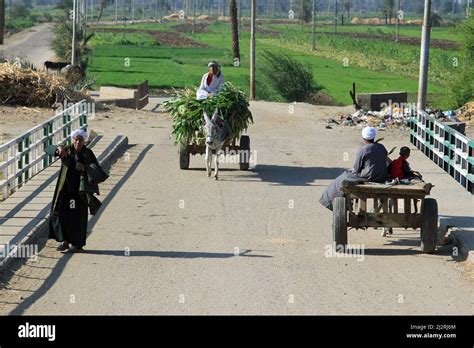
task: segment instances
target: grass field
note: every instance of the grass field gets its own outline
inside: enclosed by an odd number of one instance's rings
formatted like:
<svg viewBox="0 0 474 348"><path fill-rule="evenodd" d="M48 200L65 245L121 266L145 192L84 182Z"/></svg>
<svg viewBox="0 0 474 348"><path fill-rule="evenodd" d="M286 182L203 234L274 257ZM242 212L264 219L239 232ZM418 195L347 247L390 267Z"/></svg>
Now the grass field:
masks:
<svg viewBox="0 0 474 348"><path fill-rule="evenodd" d="M352 25L345 26L338 26L337 31L341 33L349 32L350 33L362 33L376 35L383 35L393 37L396 35L396 29L395 25L389 26L374 26ZM431 39L451 41L459 41L453 27L432 27ZM400 26L400 36L419 38L421 37L422 26ZM319 30L317 31L332 33L334 28L330 26L323 26L316 29ZM271 25L277 29L283 25Z"/></svg>
<svg viewBox="0 0 474 348"><path fill-rule="evenodd" d="M316 55L348 64L365 68L375 71L384 71L412 78L417 78L419 66L419 46L400 44L374 39L367 39L337 36L330 34L319 34L317 38L317 48ZM442 84L456 67L453 64L453 59L460 56L458 50L447 50L433 47L430 51L430 81ZM308 51L311 47L311 33L309 28L302 29L295 26L280 26L279 36L267 41L272 44L287 47L293 47L298 46L300 50ZM275 25L270 27L275 29Z"/></svg>
<svg viewBox="0 0 474 348"><path fill-rule="evenodd" d="M209 60L218 60L223 66L223 72L227 81L231 82L248 93L249 86L249 33L244 30L241 40L241 67L234 67L232 63L230 29L227 24L217 23L208 27L209 32L185 35L189 38L207 44L209 48L194 48L159 46L143 44L144 36L134 34L117 34L129 41L128 45L115 44L113 37L98 37L94 44L94 59L88 71L97 77L96 87L103 85L134 87L145 79L149 80L150 86L157 89L182 88L198 85L202 74L206 72L206 65ZM416 61L416 48L404 44L401 51L391 50L389 45L372 40L365 40L349 45L347 40L343 37L335 39L327 37L324 42L322 36L318 42L323 47L335 46L334 57L328 57L312 54L308 49L307 33L301 33L299 26L294 26L290 31L282 32L281 37L257 36L257 67L263 63L259 55L266 50L291 55L312 69L315 79L338 103L350 104L351 100L348 94L353 82L357 83L358 92L376 92L402 90L416 94L418 83L416 78L403 76L397 69L411 70L417 63L413 62L413 67L408 67L411 60ZM282 97L270 86L266 77L257 69L257 97L261 99L283 101ZM369 66L358 66L354 52L365 42L377 50L375 54L379 59ZM126 28L150 30L173 30L168 26L157 23L144 23L126 26ZM411 52L410 61L403 61L389 69L384 65L388 65L390 55L401 55ZM430 93L443 93L443 87L431 83L429 87ZM349 66L344 66L341 57L349 56ZM362 62L368 56L357 58ZM442 56L447 52L440 52L438 56ZM432 54L436 60L437 53Z"/></svg>

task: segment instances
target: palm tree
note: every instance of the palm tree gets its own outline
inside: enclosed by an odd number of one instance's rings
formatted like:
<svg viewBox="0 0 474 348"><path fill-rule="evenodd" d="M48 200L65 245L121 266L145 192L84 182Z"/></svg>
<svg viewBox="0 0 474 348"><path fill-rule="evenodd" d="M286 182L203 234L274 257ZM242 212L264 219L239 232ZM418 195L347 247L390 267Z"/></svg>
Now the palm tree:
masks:
<svg viewBox="0 0 474 348"><path fill-rule="evenodd" d="M237 5L236 0L230 0L230 11L231 23L232 37L232 41L233 59L238 58L240 62L239 36L238 31L238 16Z"/></svg>
<svg viewBox="0 0 474 348"><path fill-rule="evenodd" d="M347 16L349 20L350 18L350 11L353 6L353 2L350 0L345 0L343 4L343 8L347 11Z"/></svg>
<svg viewBox="0 0 474 348"><path fill-rule="evenodd" d="M107 0L100 0L100 9L99 14L97 20L97 21L101 21L100 20L103 14L104 9L106 5Z"/></svg>
<svg viewBox="0 0 474 348"><path fill-rule="evenodd" d="M434 11L431 16L431 23L432 27L438 27L442 26L443 20L439 14L438 12Z"/></svg>
<svg viewBox="0 0 474 348"><path fill-rule="evenodd" d="M386 26L388 24L391 25L392 19L394 15L395 0L385 0L382 6L382 13L384 14ZM388 23L387 24L387 19L388 19Z"/></svg>

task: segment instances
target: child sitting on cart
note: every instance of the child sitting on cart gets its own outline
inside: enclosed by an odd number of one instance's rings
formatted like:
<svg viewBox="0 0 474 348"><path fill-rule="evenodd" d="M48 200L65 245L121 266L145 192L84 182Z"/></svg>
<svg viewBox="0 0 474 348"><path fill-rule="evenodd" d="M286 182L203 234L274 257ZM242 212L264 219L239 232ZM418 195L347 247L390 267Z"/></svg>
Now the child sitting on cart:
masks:
<svg viewBox="0 0 474 348"><path fill-rule="evenodd" d="M411 150L405 146L400 149L399 158L391 162L388 167L391 179L397 179L399 180L416 178L421 179L421 174L418 172L412 171L409 164L407 160L409 158Z"/></svg>

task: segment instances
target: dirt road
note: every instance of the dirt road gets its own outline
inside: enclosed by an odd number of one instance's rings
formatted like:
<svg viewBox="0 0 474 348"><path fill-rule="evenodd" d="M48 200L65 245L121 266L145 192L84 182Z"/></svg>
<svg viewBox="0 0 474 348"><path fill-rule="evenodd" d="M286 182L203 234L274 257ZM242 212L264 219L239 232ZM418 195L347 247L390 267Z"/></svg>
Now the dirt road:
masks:
<svg viewBox="0 0 474 348"><path fill-rule="evenodd" d="M5 40L5 44L0 46L0 51L3 51L4 57L10 60L13 60L17 57L26 58L35 65L38 69L42 70L44 62L54 58L54 53L49 46L53 35L52 30L52 25L49 23L45 23L36 26L29 29L13 35Z"/></svg>
<svg viewBox="0 0 474 348"><path fill-rule="evenodd" d="M106 196L102 213L89 224L91 232L84 254L63 255L55 251L56 243L48 242L41 252L38 263L30 261L19 268L0 293L0 313L9 314L473 314L474 286L464 268L452 260L450 248L442 248L433 256L418 252L419 232L396 230L392 237L382 238L379 230L349 231L349 242L353 245L364 245L365 254L352 257L336 257L327 252L331 241L331 213L320 206L318 200L326 185L344 169L351 166L360 143L360 131L346 127L324 128L323 119L348 112L351 108L323 107L296 104L291 115L287 104L256 102L251 105L256 124L249 129L252 150L257 151L257 166L247 172L240 172L237 164L223 164L219 182L206 177L203 157L192 157L190 170L179 171L177 150L169 136L170 122L166 115L147 112L101 113L90 123L94 130L126 134L133 145L113 168L111 177L101 189ZM419 152L414 151L410 162L434 184L433 195L440 202L440 213L472 217L472 206L468 205L470 195ZM406 132L394 131L384 134L386 147L408 145Z"/></svg>

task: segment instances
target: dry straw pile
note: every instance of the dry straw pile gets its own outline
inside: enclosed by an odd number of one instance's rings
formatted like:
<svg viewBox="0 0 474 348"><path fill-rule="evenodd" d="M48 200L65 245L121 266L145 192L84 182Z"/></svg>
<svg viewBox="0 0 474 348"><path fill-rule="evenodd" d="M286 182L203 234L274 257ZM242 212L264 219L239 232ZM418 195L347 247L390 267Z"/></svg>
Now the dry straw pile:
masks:
<svg viewBox="0 0 474 348"><path fill-rule="evenodd" d="M83 94L70 90L66 81L63 77L51 75L26 68L22 68L12 63L7 62L0 64L0 104L7 105L14 105L34 107L53 107L56 103L60 103L65 100L75 102L88 97Z"/></svg>

